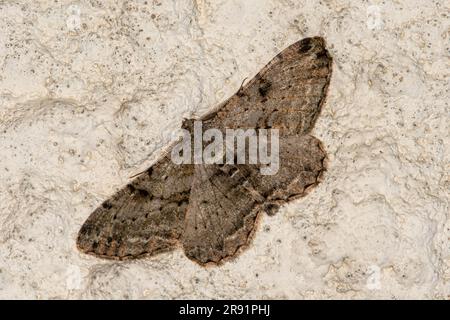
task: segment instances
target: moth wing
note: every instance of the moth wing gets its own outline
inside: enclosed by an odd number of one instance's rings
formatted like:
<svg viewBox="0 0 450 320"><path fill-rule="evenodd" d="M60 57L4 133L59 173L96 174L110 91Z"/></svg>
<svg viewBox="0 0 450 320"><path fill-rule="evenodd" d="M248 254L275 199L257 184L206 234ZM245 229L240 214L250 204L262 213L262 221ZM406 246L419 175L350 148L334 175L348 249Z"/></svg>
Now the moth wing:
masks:
<svg viewBox="0 0 450 320"><path fill-rule="evenodd" d="M205 264L209 262L218 263L225 258L234 255L240 247L246 244L255 224L258 213L259 196L251 192L246 183L246 178L235 165L200 165L196 167L187 211L182 243L187 257L201 264Z"/></svg>
<svg viewBox="0 0 450 320"><path fill-rule="evenodd" d="M272 175L262 175L260 172L261 167L247 166L246 170L252 170L252 173L247 174L247 181L261 196L265 198L264 211L269 214L273 214L278 210L279 206L291 200L305 196L311 189L319 183L326 168L326 153L320 140L310 135L293 135L289 136L280 137L279 144L279 164L278 171Z"/></svg>
<svg viewBox="0 0 450 320"><path fill-rule="evenodd" d="M332 59L325 47L325 41L319 37L306 38L291 45L276 56L250 81L233 96L224 103L216 110L202 117L205 128L275 128L280 129L280 135L299 134L308 133L312 128L320 112L325 99L332 71Z"/></svg>
<svg viewBox="0 0 450 320"><path fill-rule="evenodd" d="M193 173L193 166L189 165L179 166L172 163L170 155L163 158L120 190L96 209L85 222L79 232L77 240L77 246L82 252L105 258L118 259L136 258L145 255L151 255L175 248L182 233L186 208L187 208Z"/></svg>
<svg viewBox="0 0 450 320"><path fill-rule="evenodd" d="M197 166L195 170L187 212L182 242L187 257L201 264L205 264L209 262L218 263L223 259L235 255L241 247L247 244L255 226L256 219L261 210L273 215L281 205L292 199L304 196L311 188L317 184L325 168L326 155L319 140L309 135L297 135L280 138L280 167L274 175L262 175L260 171L261 167L254 165L209 165Z"/></svg>

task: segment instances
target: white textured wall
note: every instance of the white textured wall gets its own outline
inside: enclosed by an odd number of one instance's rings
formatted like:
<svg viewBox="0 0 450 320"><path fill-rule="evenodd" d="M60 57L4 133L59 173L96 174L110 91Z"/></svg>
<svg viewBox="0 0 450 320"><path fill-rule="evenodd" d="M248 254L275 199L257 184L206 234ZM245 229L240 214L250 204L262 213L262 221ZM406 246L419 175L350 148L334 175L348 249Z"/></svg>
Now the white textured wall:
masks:
<svg viewBox="0 0 450 320"><path fill-rule="evenodd" d="M450 298L449 139L449 31L449 1L374 1L214 0L80 1L5 1L0 3L0 298ZM235 260L220 267L203 268L186 259L180 251L131 262L109 262L80 254L75 247L76 232L95 206L128 181L128 177L150 165L185 117L206 112L238 89L243 79L252 76L279 51L305 36L323 35L335 62L327 103L313 133L323 141L331 158L325 180L308 197L285 206L275 217L264 217L251 247Z"/></svg>

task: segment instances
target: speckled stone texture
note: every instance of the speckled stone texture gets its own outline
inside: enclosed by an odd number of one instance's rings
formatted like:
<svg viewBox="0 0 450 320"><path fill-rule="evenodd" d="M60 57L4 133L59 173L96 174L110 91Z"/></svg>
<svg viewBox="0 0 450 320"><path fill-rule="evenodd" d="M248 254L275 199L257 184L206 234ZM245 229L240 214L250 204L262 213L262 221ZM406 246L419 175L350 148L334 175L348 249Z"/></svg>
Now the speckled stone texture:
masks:
<svg viewBox="0 0 450 320"><path fill-rule="evenodd" d="M447 1L353 1L233 0L159 1L10 1L0 2L0 298L172 298L376 298L399 299L407 298L450 299L450 158L449 145L450 7ZM329 155L329 169L322 182L309 196L286 205L276 216L263 218L251 248L233 261L218 267L204 268L183 257L183 252L177 251L146 259L126 262L109 262L79 253L74 243L80 226L95 207L128 181L130 176L151 165L177 133L183 118L201 115L237 91L245 77L251 78L278 52L302 38L316 35L324 37L335 62L327 102L313 132L324 144Z"/></svg>

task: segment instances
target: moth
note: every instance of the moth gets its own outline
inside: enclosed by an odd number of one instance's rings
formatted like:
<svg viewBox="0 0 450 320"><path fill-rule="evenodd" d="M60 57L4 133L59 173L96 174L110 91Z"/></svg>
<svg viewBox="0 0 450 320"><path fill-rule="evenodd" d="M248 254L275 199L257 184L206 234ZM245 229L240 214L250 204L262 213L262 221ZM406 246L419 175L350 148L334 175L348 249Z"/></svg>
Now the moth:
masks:
<svg viewBox="0 0 450 320"><path fill-rule="evenodd" d="M294 43L276 56L251 80L241 87L239 91L211 112L200 118L205 129L210 128L259 128L279 130L279 171L274 175L261 175L258 165L234 164L173 164L169 153L165 154L153 165L135 178L95 209L80 229L77 240L77 246L82 252L104 258L123 260L155 255L159 253L181 248L188 258L200 264L218 264L237 255L249 244L256 230L257 222L262 214L274 215L283 204L306 195L310 189L318 184L325 170L326 154L320 141L310 134L324 104L332 71L332 60L322 37L311 37ZM185 120L182 127L189 128L193 120Z"/></svg>

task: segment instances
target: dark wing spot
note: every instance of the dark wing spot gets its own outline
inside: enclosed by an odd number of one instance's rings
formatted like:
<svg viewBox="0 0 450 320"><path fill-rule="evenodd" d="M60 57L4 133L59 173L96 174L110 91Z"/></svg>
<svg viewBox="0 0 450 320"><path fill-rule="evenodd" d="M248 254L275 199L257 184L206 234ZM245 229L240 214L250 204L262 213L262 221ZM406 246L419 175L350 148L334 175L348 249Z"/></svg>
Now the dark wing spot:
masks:
<svg viewBox="0 0 450 320"><path fill-rule="evenodd" d="M137 190L140 196L143 197L147 197L149 196L149 192L143 189L139 189Z"/></svg>
<svg viewBox="0 0 450 320"><path fill-rule="evenodd" d="M317 53L316 55L318 59L327 58L328 56L327 50L323 49L323 50Z"/></svg>
<svg viewBox="0 0 450 320"><path fill-rule="evenodd" d="M186 205L188 205L188 201L184 200L180 200L182 201L178 201L177 204L179 207Z"/></svg>
<svg viewBox="0 0 450 320"><path fill-rule="evenodd" d="M130 193L132 194L134 193L136 189L132 184L128 184L127 187Z"/></svg>
<svg viewBox="0 0 450 320"><path fill-rule="evenodd" d="M92 225L90 224L85 223L80 230L80 234L87 235L91 233L91 231L93 231Z"/></svg>
<svg viewBox="0 0 450 320"><path fill-rule="evenodd" d="M312 47L311 39L309 38L305 38L307 39L302 40L300 44L299 52L301 53L305 53L309 51Z"/></svg>
<svg viewBox="0 0 450 320"><path fill-rule="evenodd" d="M108 210L112 208L112 206L108 201L104 201L106 202L103 202L102 206L103 208Z"/></svg>
<svg viewBox="0 0 450 320"><path fill-rule="evenodd" d="M269 203L264 206L264 208L265 212L269 215L271 216L275 214L278 210L279 209L279 205L274 203Z"/></svg>
<svg viewBox="0 0 450 320"><path fill-rule="evenodd" d="M260 95L263 97L265 97L267 94L272 85L269 81L263 81L261 85L258 90L259 90Z"/></svg>

